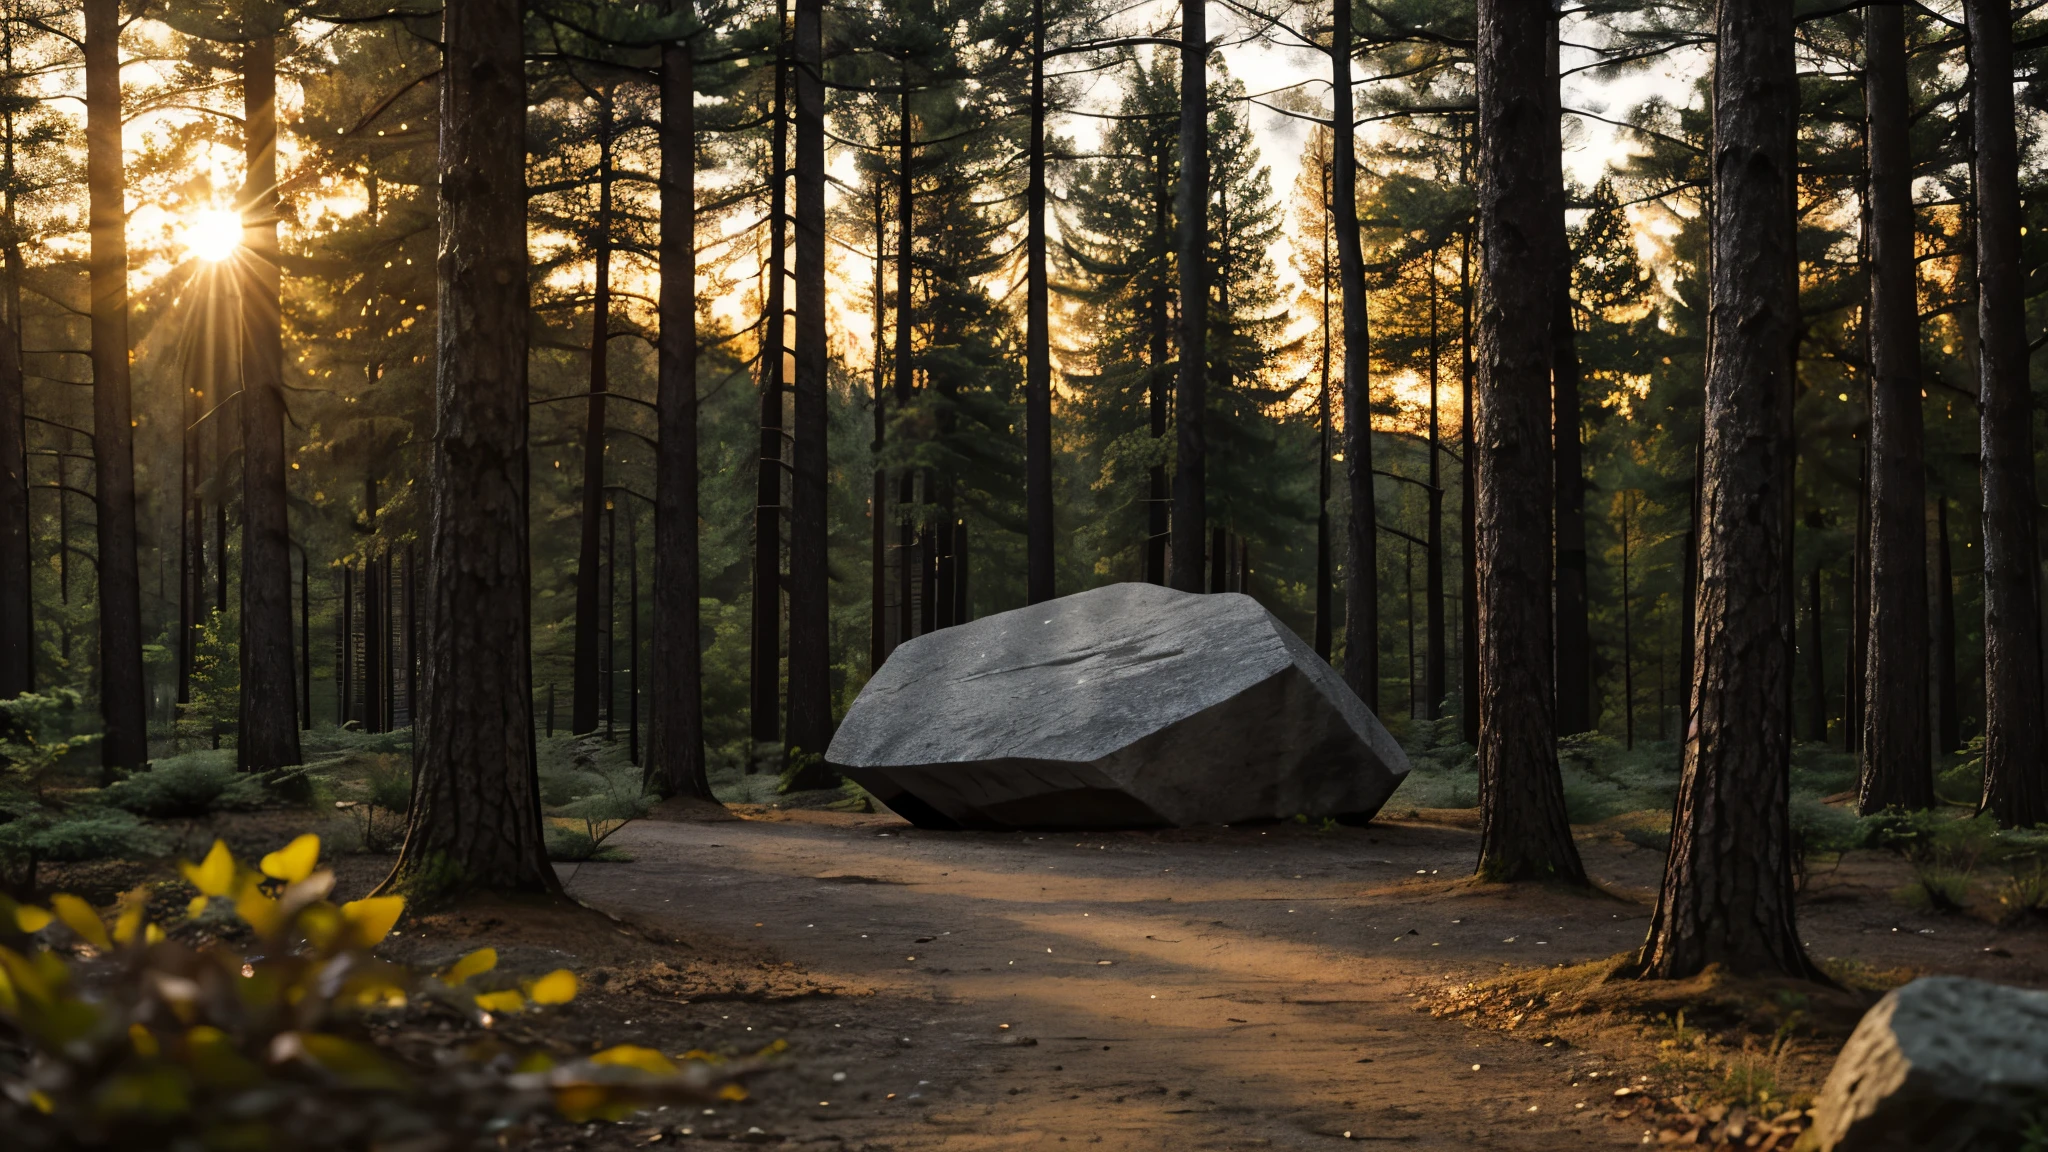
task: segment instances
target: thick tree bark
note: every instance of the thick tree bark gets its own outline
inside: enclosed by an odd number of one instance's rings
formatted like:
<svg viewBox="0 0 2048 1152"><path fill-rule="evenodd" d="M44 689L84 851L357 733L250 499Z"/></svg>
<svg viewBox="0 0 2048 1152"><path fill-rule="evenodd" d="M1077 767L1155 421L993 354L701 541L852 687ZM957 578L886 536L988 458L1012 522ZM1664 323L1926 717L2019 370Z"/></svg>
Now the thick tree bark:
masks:
<svg viewBox="0 0 2048 1152"><path fill-rule="evenodd" d="M659 434L656 454L655 539L651 665L652 704L645 778L665 795L712 799L704 757L700 600L700 562L695 225L694 45L688 39L661 47L661 158L657 386Z"/></svg>
<svg viewBox="0 0 2048 1152"><path fill-rule="evenodd" d="M593 250L593 294L588 393L583 448L573 649L573 704L571 733L581 735L597 730L604 693L602 688L600 555L602 519L606 510L605 480L606 460L612 194L612 97L607 91L597 97L598 201Z"/></svg>
<svg viewBox="0 0 2048 1152"><path fill-rule="evenodd" d="M2043 765L2043 702L2037 574L2036 505L2024 279L2020 264L2021 224L2013 83L2012 9L2006 0L1965 0L1973 111L1981 482L1983 523L1985 684L1986 689L1983 809L2005 827L2048 823L2048 768Z"/></svg>
<svg viewBox="0 0 2048 1152"><path fill-rule="evenodd" d="M1912 186L1903 8L1879 4L1865 11L1865 70L1871 239L1870 297L1872 377L1870 416L1870 594L1862 766L1858 805L1865 816L1889 807L1924 808L1935 803L1929 746L1926 518Z"/></svg>
<svg viewBox="0 0 2048 1152"><path fill-rule="evenodd" d="M1337 244L1344 355L1343 386L1344 431L1343 442L1349 510L1347 526L1344 677L1353 690L1376 712L1379 707L1379 599L1377 557L1377 513L1374 493L1369 341L1365 276L1356 200L1357 174L1352 82L1352 8L1350 0L1334 0L1331 58L1333 94L1332 155L1332 212Z"/></svg>
<svg viewBox="0 0 2048 1152"><path fill-rule="evenodd" d="M1493 880L1552 878L1583 884L1585 878L1567 819L1552 727L1550 382L1557 253L1549 217L1556 211L1555 178L1549 171L1556 130L1545 61L1549 8L1516 0L1481 0L1478 9L1478 208L1481 237L1475 427L1480 727L1478 753L1481 815L1480 876Z"/></svg>
<svg viewBox="0 0 2048 1152"><path fill-rule="evenodd" d="M103 724L101 756L105 769L141 769L147 761L146 692L143 664L130 383L124 159L123 155L118 0L85 0L86 127L90 241L89 278L100 639L98 663Z"/></svg>
<svg viewBox="0 0 2048 1152"><path fill-rule="evenodd" d="M300 763L292 633L291 554L285 447L280 255L277 228L275 40L263 36L244 45L245 146L248 173L242 199L244 253L238 263L241 273L243 391L240 406L243 442L240 693L237 757L243 771L268 771Z"/></svg>
<svg viewBox="0 0 2048 1152"><path fill-rule="evenodd" d="M750 697L752 739L757 743L774 742L781 731L781 620L783 597L781 546L784 454L783 436L785 335L785 222L787 214L788 136L786 50L781 29L783 4L777 0L778 25L774 85L768 256L767 296L759 365L761 387L754 543Z"/></svg>
<svg viewBox="0 0 2048 1152"><path fill-rule="evenodd" d="M1181 0L1182 18L1176 256L1179 280L1179 368L1174 401L1176 450L1172 489L1171 585L1183 592L1203 591L1206 512L1206 391L1209 266L1207 246L1208 164L1206 85L1206 0Z"/></svg>
<svg viewBox="0 0 2048 1152"><path fill-rule="evenodd" d="M1798 106L1791 7L1773 0L1719 0L1714 92L1712 315L1706 395L1694 719L1686 736L1682 777L1660 900L1642 957L1643 975L1665 979L1690 976L1715 963L1741 975L1820 976L1803 951L1795 925L1788 807L1791 685L1790 490L1794 465L1791 406L1798 332L1794 125Z"/></svg>
<svg viewBox="0 0 2048 1152"><path fill-rule="evenodd" d="M1572 258L1565 218L1569 205L1563 178L1558 20L1554 6L1545 35L1547 58L1545 92L1559 129L1545 138L1554 142L1545 166L1555 203L1548 219L1556 285L1552 298L1552 373L1555 572L1554 576L1556 733L1565 734L1590 730L1596 725L1592 706L1586 537L1580 403L1581 370L1575 344L1575 321L1571 291Z"/></svg>
<svg viewBox="0 0 2048 1152"><path fill-rule="evenodd" d="M1026 480L1027 506L1027 602L1035 604L1055 597L1054 538L1054 510L1052 478L1049 292L1046 261L1045 32L1044 0L1033 0L1031 106L1027 194Z"/></svg>
<svg viewBox="0 0 2048 1152"><path fill-rule="evenodd" d="M822 0L798 0L795 8L796 176L796 327L794 345L794 427L790 547L788 748L818 757L790 783L796 789L835 785L837 777L824 767L822 757L833 733L830 680L827 490L827 408L826 241L824 137L824 88L822 78Z"/></svg>
<svg viewBox="0 0 2048 1152"><path fill-rule="evenodd" d="M522 5L515 0L451 0L444 8L438 168L440 186L436 414L431 461L428 635L421 716L416 728L416 782L402 854L385 886L422 898L477 889L560 892L543 841L530 694L527 339L528 301L524 168L526 90L523 76Z"/></svg>

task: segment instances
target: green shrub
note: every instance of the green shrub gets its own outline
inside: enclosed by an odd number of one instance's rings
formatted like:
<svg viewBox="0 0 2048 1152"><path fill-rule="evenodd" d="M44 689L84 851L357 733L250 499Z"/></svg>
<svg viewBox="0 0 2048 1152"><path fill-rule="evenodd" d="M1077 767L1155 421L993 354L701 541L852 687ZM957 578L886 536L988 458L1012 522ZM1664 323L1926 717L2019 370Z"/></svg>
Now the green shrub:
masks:
<svg viewBox="0 0 2048 1152"><path fill-rule="evenodd" d="M214 812L246 810L260 806L267 797L261 778L235 769L231 752L200 752L157 762L151 770L130 776L105 790L106 803L140 815L160 819L193 818Z"/></svg>
<svg viewBox="0 0 2048 1152"><path fill-rule="evenodd" d="M79 708L80 694L65 687L43 694L24 693L11 700L0 701L0 766L6 770L0 782L8 791L25 790L42 799L52 778L73 754L98 739L93 735L61 735Z"/></svg>
<svg viewBox="0 0 2048 1152"><path fill-rule="evenodd" d="M195 919L219 904L247 925L258 946L246 956L217 940L191 947L147 919L148 889L124 897L111 925L83 900L60 894L47 909L0 900L0 938L21 948L0 947L0 1027L28 1058L0 1065L0 1131L22 1152L88 1147L224 1149L492 1148L550 1113L572 1122L615 1120L650 1105L743 1098L734 1076L748 1069L686 1059L680 1067L656 1050L620 1045L570 1060L509 1047L493 1029L497 1018L569 1002L578 991L575 975L561 970L524 983L493 977L497 954L482 948L429 979L371 954L403 913L402 897L378 897L337 905L326 900L334 875L317 869L318 839L307 835L250 869L234 861L222 843L184 874L200 892L187 913ZM397 1025L416 1009L467 1022L479 1038L460 1047L440 1046L430 1064L408 1064L372 1040L372 1024ZM85 946L78 957L50 946L60 940Z"/></svg>
<svg viewBox="0 0 2048 1152"><path fill-rule="evenodd" d="M595 764L590 770L558 769L541 772L542 801L548 818L547 845L551 859L566 861L623 860L623 855L603 847L604 841L627 822L646 816L655 799L645 792L640 771L625 762Z"/></svg>

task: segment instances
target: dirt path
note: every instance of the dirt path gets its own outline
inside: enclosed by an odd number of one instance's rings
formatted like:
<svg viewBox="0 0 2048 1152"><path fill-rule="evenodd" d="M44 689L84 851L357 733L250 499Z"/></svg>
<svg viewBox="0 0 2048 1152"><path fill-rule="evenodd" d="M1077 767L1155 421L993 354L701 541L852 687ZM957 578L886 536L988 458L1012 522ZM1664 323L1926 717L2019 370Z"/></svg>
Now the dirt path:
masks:
<svg viewBox="0 0 2048 1152"><path fill-rule="evenodd" d="M615 838L634 862L564 869L571 891L586 902L686 937L694 929L765 946L824 982L874 993L819 1001L726 1004L673 1046L790 1039L796 1067L759 1085L756 1104L700 1117L700 1135L728 1132L895 1148L1035 1148L1075 1142L1132 1148L1329 1147L1347 1138L1444 1149L1637 1147L1642 1131L1604 1118L1619 1069L1564 1046L1470 1029L1417 1011L1419 981L1610 955L1642 938L1647 909L1612 897L1468 888L1471 833L1409 821L1322 833L1296 827L1155 834L934 834L886 818L804 818L716 824L638 823Z"/></svg>

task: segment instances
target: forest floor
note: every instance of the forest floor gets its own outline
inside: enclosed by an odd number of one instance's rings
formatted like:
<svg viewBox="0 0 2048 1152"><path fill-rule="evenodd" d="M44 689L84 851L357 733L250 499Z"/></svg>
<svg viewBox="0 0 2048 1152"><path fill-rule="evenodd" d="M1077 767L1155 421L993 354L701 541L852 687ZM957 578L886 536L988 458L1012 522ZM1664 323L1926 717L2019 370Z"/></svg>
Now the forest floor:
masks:
<svg viewBox="0 0 2048 1152"><path fill-rule="evenodd" d="M1912 910L1898 895L1912 875L1894 856L1858 851L1818 865L1805 883L1799 919L1810 948L1846 990L1701 979L1673 988L1614 978L1615 961L1645 936L1662 857L1605 824L1577 829L1594 890L1475 884L1476 812L1407 809L1360 829L1303 825L1093 834L924 832L890 815L742 805L633 822L607 841L629 860L557 865L569 893L588 907L487 902L408 918L389 947L395 958L431 968L490 943L508 972L576 969L586 989L571 1006L521 1018L512 1037L566 1051L627 1043L745 1057L781 1040L741 1103L661 1111L622 1128L555 1126L546 1146L611 1148L700 1139L878 1149L1333 1147L1349 1139L1442 1149L1585 1149L1679 1142L1706 1147L1789 1148L1809 1099L1860 1011L1884 989L1921 973L1962 973L2015 984L2048 986L2048 928ZM274 811L216 816L186 831L193 845L221 833L246 857L303 830L303 815ZM369 890L391 858L358 853L336 859L342 897ZM136 876L82 866L52 879L104 900Z"/></svg>

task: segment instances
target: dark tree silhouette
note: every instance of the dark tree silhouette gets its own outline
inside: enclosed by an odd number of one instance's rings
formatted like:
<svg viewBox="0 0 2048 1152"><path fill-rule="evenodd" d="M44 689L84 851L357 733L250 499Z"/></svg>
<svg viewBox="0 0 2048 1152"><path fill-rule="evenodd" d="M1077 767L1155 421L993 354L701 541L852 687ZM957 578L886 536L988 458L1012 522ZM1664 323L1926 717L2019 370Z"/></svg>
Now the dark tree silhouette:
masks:
<svg viewBox="0 0 2048 1152"><path fill-rule="evenodd" d="M609 694L604 674L605 596L602 584L605 566L601 558L607 509L606 460L611 296L610 271L612 248L614 111L612 92L602 88L595 93L598 205L592 228L593 287L589 379L583 447L573 648L573 702L571 732L579 735L597 730L601 709L609 711Z"/></svg>
<svg viewBox="0 0 2048 1152"><path fill-rule="evenodd" d="M33 616L24 380L17 331L19 309L10 307L6 318L0 321L0 699L9 699L33 689Z"/></svg>
<svg viewBox="0 0 2048 1152"><path fill-rule="evenodd" d="M1735 974L1819 975L1803 951L1795 926L1788 808L1791 686L1790 489L1794 459L1791 418L1798 312L1794 127L1799 105L1791 7L1773 0L1718 0L1713 111L1711 309L1703 440L1694 703L1662 892L1641 961L1645 976L1680 979L1719 963Z"/></svg>
<svg viewBox="0 0 2048 1152"><path fill-rule="evenodd" d="M821 788L836 782L821 760L832 734L830 683L827 493L827 419L826 244L822 0L796 0L794 31L796 134L794 420L790 545L788 749L809 754L790 786Z"/></svg>
<svg viewBox="0 0 2048 1152"><path fill-rule="evenodd" d="M1046 264L1045 25L1044 0L1033 0L1031 39L1031 85L1027 199L1026 406L1027 602L1036 604L1054 597L1054 516L1052 482L1051 381L1049 323L1049 289Z"/></svg>
<svg viewBox="0 0 2048 1152"><path fill-rule="evenodd" d="M2038 559L2032 420L2021 247L2021 220L2013 83L2012 8L2006 0L1965 0L1975 147L1975 204L1985 669L1984 784L1982 808L2006 827L2048 823L2048 767L2043 766L2043 699L2039 611L2035 588Z"/></svg>
<svg viewBox="0 0 2048 1152"><path fill-rule="evenodd" d="M646 772L649 782L667 795L712 799L704 756L700 584L697 340L696 332L694 30L690 39L665 43L660 52L661 147L659 331L657 381L659 435L656 455L655 538L651 671L653 701Z"/></svg>
<svg viewBox="0 0 2048 1152"><path fill-rule="evenodd" d="M1344 354L1343 381L1343 448L1349 504L1344 592L1345 648L1343 670L1346 681L1375 712L1379 709L1377 519L1371 437L1369 336L1363 254L1358 222L1352 78L1353 10L1350 0L1334 0L1331 52L1333 97L1331 210L1336 233Z"/></svg>
<svg viewBox="0 0 2048 1152"><path fill-rule="evenodd" d="M526 98L520 0L449 0L443 14L438 170L440 187L435 412L430 471L429 596L422 708L416 727L416 781L404 847L386 887L425 897L478 889L559 892L543 841L530 694L527 339L529 317L524 170Z"/></svg>
<svg viewBox="0 0 2048 1152"><path fill-rule="evenodd" d="M786 287L785 240L788 170L787 50L782 1L777 2L771 115L770 206L768 215L767 292L758 360L761 394L754 539L750 688L751 735L756 744L776 741L781 731L781 616L783 603L781 541L784 455L783 433Z"/></svg>
<svg viewBox="0 0 2048 1152"><path fill-rule="evenodd" d="M1182 26L1179 143L1180 157L1176 205L1178 224L1176 255L1180 285L1179 330L1179 369L1174 398L1176 434L1170 557L1170 586L1185 592L1203 592L1206 513L1205 432L1209 284L1207 248L1208 174L1206 75L1207 71L1206 0L1182 0Z"/></svg>
<svg viewBox="0 0 2048 1152"><path fill-rule="evenodd" d="M1480 876L1496 880L1555 878L1583 884L1584 875L1566 815L1551 715L1551 515L1550 376L1554 352L1552 296L1562 285L1555 263L1565 257L1550 218L1557 210L1553 164L1556 129L1546 44L1554 29L1546 7L1515 0L1481 0L1478 7L1478 207L1481 250L1474 405L1480 716L1478 751L1481 817Z"/></svg>
<svg viewBox="0 0 2048 1152"><path fill-rule="evenodd" d="M1549 221L1551 247L1559 254L1555 267L1558 283L1552 295L1552 408L1554 489L1555 731L1561 735L1593 728L1592 706L1584 479L1580 402L1581 368L1575 342L1575 320L1571 288L1573 264L1564 217L1570 205L1563 179L1561 133L1552 131L1552 155L1544 161L1555 203ZM1561 120L1558 20L1554 6L1545 35L1547 61L1545 90L1554 116Z"/></svg>
<svg viewBox="0 0 2048 1152"><path fill-rule="evenodd" d="M1865 9L1865 92L1868 148L1870 281L1868 310L1872 369L1869 440L1870 579L1859 810L1867 815L1889 807L1926 808L1935 802L1929 746L1926 524L1918 307L1903 8L1883 3Z"/></svg>
<svg viewBox="0 0 2048 1152"><path fill-rule="evenodd" d="M278 241L276 75L274 37L252 37L242 47L247 173L242 196L243 251L238 262L242 308L242 504L240 697L237 756L243 770L266 771L300 763L292 633L291 548L285 450L280 250Z"/></svg>

